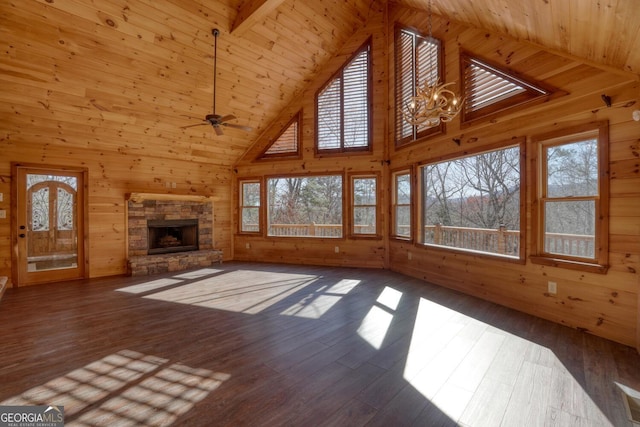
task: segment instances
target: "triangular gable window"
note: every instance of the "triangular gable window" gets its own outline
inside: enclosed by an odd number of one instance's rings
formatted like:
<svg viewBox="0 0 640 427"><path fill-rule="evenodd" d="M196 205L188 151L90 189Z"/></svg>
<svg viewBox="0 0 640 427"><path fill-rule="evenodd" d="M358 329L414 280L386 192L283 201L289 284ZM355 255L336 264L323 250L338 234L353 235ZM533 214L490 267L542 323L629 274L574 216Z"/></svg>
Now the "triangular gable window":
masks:
<svg viewBox="0 0 640 427"><path fill-rule="evenodd" d="M301 129L300 122L300 113L299 111L285 127L283 131L279 135L269 146L260 157L261 158L287 157L288 158L300 156L300 133Z"/></svg>
<svg viewBox="0 0 640 427"><path fill-rule="evenodd" d="M462 122L466 123L480 119L492 118L499 113L511 108L536 101L542 101L554 94L552 90L543 87L538 83L533 83L520 77L515 77L506 71L464 53L461 56L464 104L462 115Z"/></svg>

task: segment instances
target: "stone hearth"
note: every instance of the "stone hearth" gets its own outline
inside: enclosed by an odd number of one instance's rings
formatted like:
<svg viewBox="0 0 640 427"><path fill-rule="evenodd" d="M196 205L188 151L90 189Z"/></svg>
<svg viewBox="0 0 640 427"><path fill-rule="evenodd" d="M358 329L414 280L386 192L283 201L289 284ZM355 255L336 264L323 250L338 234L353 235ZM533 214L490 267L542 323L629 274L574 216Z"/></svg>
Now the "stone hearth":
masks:
<svg viewBox="0 0 640 427"><path fill-rule="evenodd" d="M136 193L132 193L127 200L128 253L127 258L128 274L136 276L177 271L193 268L210 266L215 262L222 263L222 251L213 248L213 201L208 197ZM198 221L198 250L185 252L161 254L148 254L149 245L148 226L148 221L183 220L194 220Z"/></svg>

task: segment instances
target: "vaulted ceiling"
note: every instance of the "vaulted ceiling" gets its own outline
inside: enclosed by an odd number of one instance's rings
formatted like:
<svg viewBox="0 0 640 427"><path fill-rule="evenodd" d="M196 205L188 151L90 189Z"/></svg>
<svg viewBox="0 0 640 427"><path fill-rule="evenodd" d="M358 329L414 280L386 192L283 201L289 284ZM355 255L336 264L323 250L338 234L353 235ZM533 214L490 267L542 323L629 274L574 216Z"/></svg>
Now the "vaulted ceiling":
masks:
<svg viewBox="0 0 640 427"><path fill-rule="evenodd" d="M6 138L44 141L48 143L78 145L79 140L90 149L201 161L230 167L290 102L300 95L313 77L371 15L383 13L389 5L385 0L96 0L0 0L0 34L4 47L0 61L0 121ZM640 72L640 2L636 0L433 0L433 13L463 24L506 35L637 79ZM213 28L219 28L216 113L236 115L236 123L253 127L251 132L225 128L224 136L216 136L209 126L181 128L198 122L212 112L213 64ZM397 4L427 11L429 0L398 0Z"/></svg>

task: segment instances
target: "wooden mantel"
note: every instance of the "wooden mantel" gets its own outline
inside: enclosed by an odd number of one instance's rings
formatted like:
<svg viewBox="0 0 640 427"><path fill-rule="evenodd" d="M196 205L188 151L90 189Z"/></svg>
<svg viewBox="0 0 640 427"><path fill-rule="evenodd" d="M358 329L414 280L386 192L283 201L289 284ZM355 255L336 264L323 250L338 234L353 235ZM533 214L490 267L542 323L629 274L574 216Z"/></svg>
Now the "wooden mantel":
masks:
<svg viewBox="0 0 640 427"><path fill-rule="evenodd" d="M132 201L138 203L147 200L176 201L211 202L218 201L220 197L214 196L190 195L173 194L161 193L128 193L126 199L128 201Z"/></svg>

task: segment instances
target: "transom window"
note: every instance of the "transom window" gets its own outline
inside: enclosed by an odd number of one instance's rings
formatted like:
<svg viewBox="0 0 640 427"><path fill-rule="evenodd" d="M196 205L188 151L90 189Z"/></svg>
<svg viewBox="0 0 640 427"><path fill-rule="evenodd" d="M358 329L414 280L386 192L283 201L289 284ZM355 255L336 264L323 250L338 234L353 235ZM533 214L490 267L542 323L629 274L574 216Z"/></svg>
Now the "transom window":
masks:
<svg viewBox="0 0 640 427"><path fill-rule="evenodd" d="M422 212L420 241L424 244L515 258L521 258L521 202L522 198L521 153L524 144L517 145L422 166L420 170L421 182L421 208Z"/></svg>
<svg viewBox="0 0 640 427"><path fill-rule="evenodd" d="M318 153L325 152L339 152L369 150L370 146L371 94L371 73L370 58L371 44L370 39L359 49L353 57L325 86L321 88L316 97L316 118L317 122L316 131L316 149Z"/></svg>

